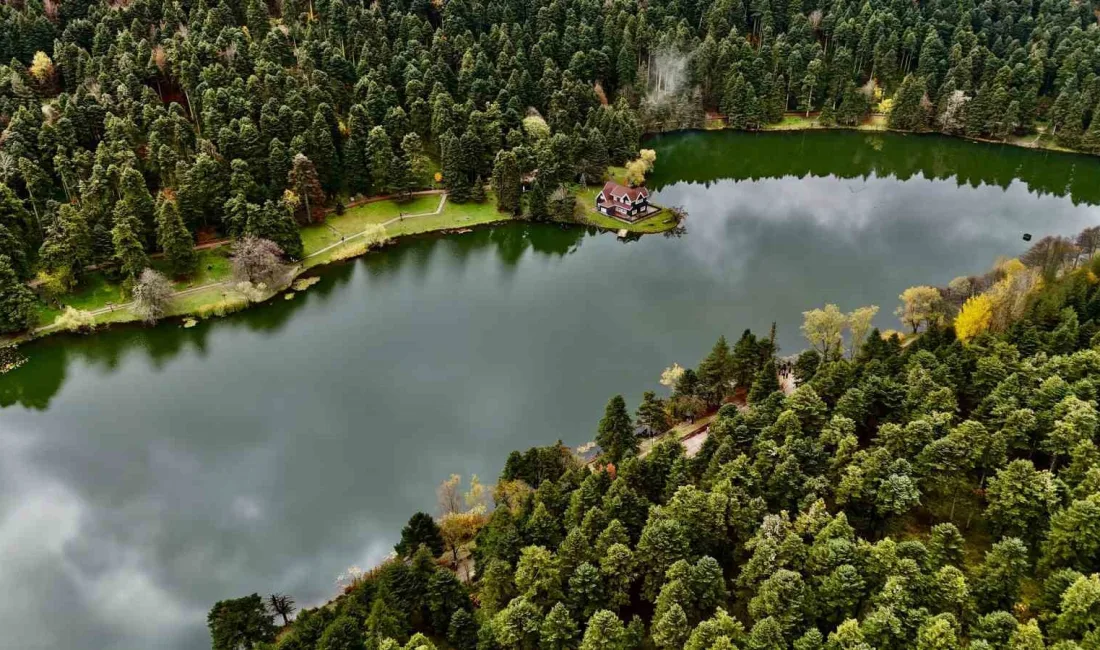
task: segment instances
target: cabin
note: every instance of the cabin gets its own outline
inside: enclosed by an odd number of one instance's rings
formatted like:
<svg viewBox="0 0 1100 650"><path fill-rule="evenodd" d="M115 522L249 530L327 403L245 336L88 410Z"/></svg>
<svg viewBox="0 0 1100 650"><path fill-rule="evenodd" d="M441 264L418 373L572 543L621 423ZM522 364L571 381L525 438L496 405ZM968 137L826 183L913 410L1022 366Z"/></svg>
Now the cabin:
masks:
<svg viewBox="0 0 1100 650"><path fill-rule="evenodd" d="M596 210L605 215L629 222L633 222L647 215L649 206L648 200L649 196L648 190L643 187L627 187L609 180L596 197L595 202Z"/></svg>

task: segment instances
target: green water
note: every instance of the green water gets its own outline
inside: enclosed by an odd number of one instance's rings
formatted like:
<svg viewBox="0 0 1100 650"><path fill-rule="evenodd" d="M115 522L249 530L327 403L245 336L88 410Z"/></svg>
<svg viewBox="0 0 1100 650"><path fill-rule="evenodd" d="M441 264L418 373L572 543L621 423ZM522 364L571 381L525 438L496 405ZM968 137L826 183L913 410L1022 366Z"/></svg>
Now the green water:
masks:
<svg viewBox="0 0 1100 650"><path fill-rule="evenodd" d="M879 325L893 327L897 294L910 284L943 284L957 275L984 271L999 255L1019 254L1026 246L1020 235L1071 234L1100 221L1100 160L942 139L842 133L757 135L718 133L657 137L656 203L684 206L690 214L685 235L625 241L581 229L515 224L457 236L414 239L350 264L322 270L322 282L296 297L194 327L119 328L90 337L55 337L23 348L31 363L0 379L0 586L11 597L0 611L0 626L12 647L199 650L208 647L204 612L219 598L280 591L313 605L335 594L334 579L349 565L369 566L387 553L406 518L417 509L433 510L435 486L452 472L494 478L509 450L561 440L573 445L590 440L606 399L621 391L633 406L670 363L696 364L721 332L735 338L747 326L763 332L776 320L783 353L799 350L801 311L832 301L845 310L868 303L881 305Z"/></svg>

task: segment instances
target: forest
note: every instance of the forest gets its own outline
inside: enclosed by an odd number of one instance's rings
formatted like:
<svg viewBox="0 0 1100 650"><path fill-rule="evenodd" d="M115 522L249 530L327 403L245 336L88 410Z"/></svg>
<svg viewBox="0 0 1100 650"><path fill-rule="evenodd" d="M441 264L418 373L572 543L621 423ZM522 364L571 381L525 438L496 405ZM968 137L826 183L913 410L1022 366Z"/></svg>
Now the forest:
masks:
<svg viewBox="0 0 1100 650"><path fill-rule="evenodd" d="M299 257L302 246L297 226L315 222L355 197L407 194L439 182L454 202L483 200L486 185L503 213L546 216L546 200L565 184L595 182L636 154L644 133L701 126L715 114L732 128L752 129L781 120L786 111L815 112L825 124L856 125L872 111L887 113L890 127L1002 139L1041 127L1063 147L1100 151L1100 119L1092 119L1100 98L1100 35L1091 3L1049 0L1043 2L758 0L616 2L537 0L344 2L340 0L163 1L15 0L0 9L0 177L0 334L33 326L36 299L65 297L93 268L132 288L156 254L170 277L186 278L195 272L195 243L248 236L273 241L285 258ZM531 192L521 192L521 179L534 176Z"/></svg>
<svg viewBox="0 0 1100 650"><path fill-rule="evenodd" d="M354 569L341 577L342 593L325 606L295 612L292 598L277 594L220 601L208 617L214 649L321 650L560 650L703 649L744 650L953 650L1084 650L1100 647L1100 456L1096 402L1100 385L1100 228L1091 228L1077 239L1045 238L1019 259L1005 261L983 276L957 278L944 288L916 286L903 292L897 313L910 334L870 329L875 306L843 315L832 305L807 312L803 331L812 346L795 357L778 358L774 337L745 332L731 347L722 337L696 369L674 366L661 375L672 395L666 400L647 392L633 418L621 396L612 397L596 430L597 456L584 459L560 443L511 453L495 486L472 480L464 494L457 474L439 486L437 515L419 512L410 518L390 559L369 571ZM714 413L705 441L690 454L677 437L646 438L683 418L693 419ZM797 387L779 385L788 373Z"/></svg>

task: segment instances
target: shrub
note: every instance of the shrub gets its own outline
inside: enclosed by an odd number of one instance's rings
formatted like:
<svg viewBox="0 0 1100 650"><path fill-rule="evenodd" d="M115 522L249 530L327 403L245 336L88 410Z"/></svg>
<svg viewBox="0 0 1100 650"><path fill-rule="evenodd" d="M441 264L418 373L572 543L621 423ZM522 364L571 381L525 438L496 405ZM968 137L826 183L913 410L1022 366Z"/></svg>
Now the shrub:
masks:
<svg viewBox="0 0 1100 650"><path fill-rule="evenodd" d="M95 317L88 311L80 310L70 306L66 306L62 314L57 317L54 322L55 327L62 330L72 332L91 332L96 326Z"/></svg>

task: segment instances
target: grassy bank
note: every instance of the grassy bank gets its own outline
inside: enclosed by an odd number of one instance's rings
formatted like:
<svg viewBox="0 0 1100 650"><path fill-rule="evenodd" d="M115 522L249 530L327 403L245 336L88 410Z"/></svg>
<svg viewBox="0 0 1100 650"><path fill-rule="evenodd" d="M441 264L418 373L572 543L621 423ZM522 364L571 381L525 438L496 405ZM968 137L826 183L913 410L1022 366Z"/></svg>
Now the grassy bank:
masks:
<svg viewBox="0 0 1100 650"><path fill-rule="evenodd" d="M443 192L420 193L406 200L385 199L368 201L346 209L342 214L330 213L324 222L302 227L303 258L288 275L288 282L309 269L365 254L370 248L362 235L367 230L381 225L390 241L405 236L467 229L513 219L495 209L495 197L490 192L485 202L459 204L449 201ZM248 307L248 300L232 288L231 279L230 248L227 244L198 251L196 270L191 277L173 284L177 292L167 312L167 316L221 316ZM59 304L39 303L37 327L31 334L16 338L0 338L0 345L19 342L58 331L53 324L66 305L92 313L97 325L139 320L130 307L130 298L119 283L111 279L105 271L96 270L85 275L79 287L59 300ZM660 232L675 227L666 211L634 224L626 224L599 214L590 208L600 187L574 187L578 200L576 223L612 230L626 229L638 233ZM153 268L164 271L162 260L152 259ZM611 176L621 175L623 170L612 168Z"/></svg>
<svg viewBox="0 0 1100 650"><path fill-rule="evenodd" d="M838 130L906 133L910 132L891 129L888 125L886 115L878 114L871 115L859 125L849 126L821 123L819 115L815 114L808 116L802 113L787 113L780 122L761 126L760 131ZM1035 133L1019 136L1013 136L1005 140L997 140L929 131L930 133L979 142L1010 145L1026 148L1071 153L1086 153L1058 145L1047 131L1046 124L1037 124ZM724 128L720 121L711 119L706 126L707 130L720 130Z"/></svg>

